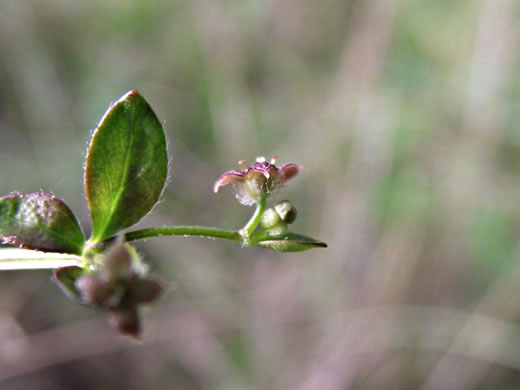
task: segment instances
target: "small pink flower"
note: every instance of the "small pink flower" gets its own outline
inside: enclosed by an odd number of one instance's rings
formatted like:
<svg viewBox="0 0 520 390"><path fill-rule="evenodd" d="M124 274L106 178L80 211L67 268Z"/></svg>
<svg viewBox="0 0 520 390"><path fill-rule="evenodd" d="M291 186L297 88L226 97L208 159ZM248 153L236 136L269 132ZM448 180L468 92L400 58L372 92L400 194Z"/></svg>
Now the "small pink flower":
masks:
<svg viewBox="0 0 520 390"><path fill-rule="evenodd" d="M217 180L214 186L214 192L216 193L220 187L231 183L234 184L236 191L236 196L240 203L249 206L255 204L260 198L269 196L271 194L292 178L297 175L302 168L300 165L292 163L283 165L277 168L274 164L279 156L273 156L270 162L266 162L264 157L258 157L253 165L240 171L233 170L225 173ZM247 164L242 159L238 164Z"/></svg>

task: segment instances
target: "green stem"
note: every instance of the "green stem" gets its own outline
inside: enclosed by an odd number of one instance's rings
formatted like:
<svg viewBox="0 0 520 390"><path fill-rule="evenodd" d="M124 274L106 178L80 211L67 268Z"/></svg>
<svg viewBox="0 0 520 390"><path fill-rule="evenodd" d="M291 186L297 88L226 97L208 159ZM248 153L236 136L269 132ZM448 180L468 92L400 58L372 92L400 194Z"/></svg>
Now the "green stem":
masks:
<svg viewBox="0 0 520 390"><path fill-rule="evenodd" d="M264 213L266 204L266 198L262 196L259 200L257 204L256 209L253 215L249 221L238 233L242 236L243 242L246 246L249 242L249 239L251 235L257 227L260 222L261 218Z"/></svg>
<svg viewBox="0 0 520 390"><path fill-rule="evenodd" d="M127 242L148 238L166 236L192 236L208 238L218 238L231 240L240 242L244 245L250 245L250 237L258 225L265 210L266 202L266 198L261 198L258 202L255 212L247 224L239 232L232 230L209 227L195 226L171 226L147 228L128 232L124 235ZM98 243L90 246L102 245L98 250L105 247L109 243L113 241L115 237L107 240L102 243Z"/></svg>
<svg viewBox="0 0 520 390"><path fill-rule="evenodd" d="M247 224L239 232L232 230L208 227L194 226L174 226L147 228L125 233L125 238L127 242L148 238L166 236L192 236L210 238L218 238L231 240L240 242L244 245L249 245L251 235L257 227L265 210L266 202L266 198L261 198L258 202L255 212ZM112 241L107 239L107 242Z"/></svg>
<svg viewBox="0 0 520 390"><path fill-rule="evenodd" d="M147 228L129 232L125 234L125 239L129 242L147 238L165 236L193 236L209 238L219 238L237 241L241 241L241 237L236 231L216 228L195 226L170 226L164 227Z"/></svg>

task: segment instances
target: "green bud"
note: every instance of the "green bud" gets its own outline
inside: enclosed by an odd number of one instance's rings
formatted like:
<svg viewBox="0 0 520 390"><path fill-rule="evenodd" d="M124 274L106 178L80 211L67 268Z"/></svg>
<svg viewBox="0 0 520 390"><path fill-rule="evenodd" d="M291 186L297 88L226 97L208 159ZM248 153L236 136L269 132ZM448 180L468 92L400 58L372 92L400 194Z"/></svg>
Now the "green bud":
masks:
<svg viewBox="0 0 520 390"><path fill-rule="evenodd" d="M272 208L270 208L263 213L261 220L261 226L263 227L264 231L268 236L273 237L280 237L288 232L288 228L287 224L281 219L279 214Z"/></svg>
<svg viewBox="0 0 520 390"><path fill-rule="evenodd" d="M297 216L297 210L289 201L285 200L280 202L275 206L275 210L280 217L283 222L290 224L294 222Z"/></svg>
<svg viewBox="0 0 520 390"><path fill-rule="evenodd" d="M288 226L285 222L281 221L280 222L277 226L266 230L266 233L271 237L280 237L284 235L289 232Z"/></svg>
<svg viewBox="0 0 520 390"><path fill-rule="evenodd" d="M266 210L262 216L261 221L261 226L265 228L266 229L270 229L276 226L282 222L282 221L279 215L273 208L270 208Z"/></svg>

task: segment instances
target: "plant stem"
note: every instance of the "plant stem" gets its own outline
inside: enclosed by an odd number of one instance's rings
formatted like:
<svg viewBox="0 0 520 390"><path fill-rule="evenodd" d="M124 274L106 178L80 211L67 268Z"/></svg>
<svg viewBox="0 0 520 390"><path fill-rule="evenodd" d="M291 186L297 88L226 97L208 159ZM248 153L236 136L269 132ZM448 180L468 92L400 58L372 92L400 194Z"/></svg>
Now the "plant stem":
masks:
<svg viewBox="0 0 520 390"><path fill-rule="evenodd" d="M239 231L209 227L197 226L172 226L148 228L127 232L124 239L129 242L147 238L166 236L192 236L208 238L218 238L238 241L247 246L250 245L250 237L258 225L265 210L266 202L266 198L261 198L258 202L254 214L246 225ZM104 243L112 241L111 238Z"/></svg>
<svg viewBox="0 0 520 390"><path fill-rule="evenodd" d="M80 257L76 255L57 253L47 252L43 252L32 250L13 248L2 248L0 251L0 271L9 270L20 270L43 269L54 269L69 266L83 266L84 263Z"/></svg>
<svg viewBox="0 0 520 390"><path fill-rule="evenodd" d="M255 212L249 221L239 232L242 239L244 245L249 245L249 240L251 235L257 227L260 222L261 218L264 213L266 204L266 198L262 196L257 203Z"/></svg>
<svg viewBox="0 0 520 390"><path fill-rule="evenodd" d="M193 236L209 238L221 238L240 242L244 245L250 245L250 237L258 225L265 210L266 202L266 198L261 198L258 202L255 212L247 224L239 232L232 230L208 227L196 226L174 226L147 228L125 233L125 238L127 242L148 238L166 236Z"/></svg>
<svg viewBox="0 0 520 390"><path fill-rule="evenodd" d="M169 226L163 227L147 228L129 232L125 234L125 239L129 242L147 238L165 236L193 236L209 238L219 238L237 241L241 241L241 237L236 231L217 228L196 226Z"/></svg>

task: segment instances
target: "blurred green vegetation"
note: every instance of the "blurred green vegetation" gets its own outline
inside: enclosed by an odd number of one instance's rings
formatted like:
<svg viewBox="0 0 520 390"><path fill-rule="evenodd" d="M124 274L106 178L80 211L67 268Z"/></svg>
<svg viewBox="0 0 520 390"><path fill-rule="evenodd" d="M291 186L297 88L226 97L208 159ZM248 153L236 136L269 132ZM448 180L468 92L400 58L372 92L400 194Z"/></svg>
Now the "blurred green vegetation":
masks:
<svg viewBox="0 0 520 390"><path fill-rule="evenodd" d="M212 185L222 172L237 167L238 160L278 154L280 163L297 162L306 168L279 197L290 199L300 211L294 230L328 242L329 249L289 255L256 248L245 250L230 242L177 238L148 240L137 247L170 287L161 301L146 313L143 345L135 345L111 332L102 313L70 303L50 281L48 272L12 272L0 274L0 389L38 388L213 389L515 389L520 379L520 306L517 298L520 281L518 241L520 234L520 131L519 4L513 0L448 1L422 0L279 0L262 2L243 0L109 1L49 0L4 2L0 6L0 193L50 191L68 202L89 234L89 220L82 187L83 161L90 134L109 104L131 88L142 92L166 127L171 162L170 183L159 206L139 225L200 224L239 228L253 211L236 203L230 191L212 193Z"/></svg>

